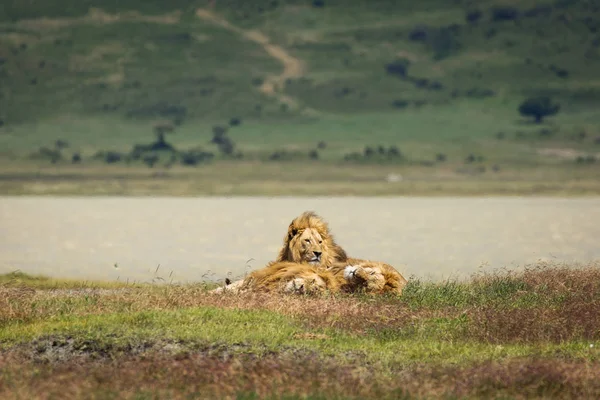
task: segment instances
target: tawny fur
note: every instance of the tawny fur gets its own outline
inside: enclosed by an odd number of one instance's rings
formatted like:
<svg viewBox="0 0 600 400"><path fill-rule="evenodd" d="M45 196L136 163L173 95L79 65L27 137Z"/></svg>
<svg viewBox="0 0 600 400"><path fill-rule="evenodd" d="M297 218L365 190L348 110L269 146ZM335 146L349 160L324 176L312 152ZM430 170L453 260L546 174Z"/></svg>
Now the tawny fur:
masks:
<svg viewBox="0 0 600 400"><path fill-rule="evenodd" d="M249 274L246 278L241 281L235 282L225 288L226 291L242 292L248 291L263 292L279 292L305 294L312 293L335 292L339 291L339 285L338 281L332 272L307 263L285 262L273 262L265 267Z"/></svg>
<svg viewBox="0 0 600 400"><path fill-rule="evenodd" d="M327 268L335 262L339 262L346 261L347 257L346 252L336 243L327 223L319 216L313 212L307 211L298 216L289 224L287 232L284 238L283 245L275 261L304 262L311 262L317 265ZM322 253L319 260L313 260L313 254L315 250Z"/></svg>
<svg viewBox="0 0 600 400"><path fill-rule="evenodd" d="M340 290L346 292L360 292L376 294L392 293L401 295L407 281L397 270L387 263L365 260L352 259L353 263L337 263L328 269L334 274L339 284Z"/></svg>
<svg viewBox="0 0 600 400"><path fill-rule="evenodd" d="M216 289L215 292L230 291L236 292L245 291L266 291L281 290L287 292L301 293L327 290L332 292L339 291L350 292L361 291L369 293L383 293L390 292L400 294L407 281L396 269L385 263L353 258L349 258L343 248L336 243L327 223L314 212L306 211L292 221L284 238L284 242L276 260L262 269L253 272L248 277L221 288Z"/></svg>

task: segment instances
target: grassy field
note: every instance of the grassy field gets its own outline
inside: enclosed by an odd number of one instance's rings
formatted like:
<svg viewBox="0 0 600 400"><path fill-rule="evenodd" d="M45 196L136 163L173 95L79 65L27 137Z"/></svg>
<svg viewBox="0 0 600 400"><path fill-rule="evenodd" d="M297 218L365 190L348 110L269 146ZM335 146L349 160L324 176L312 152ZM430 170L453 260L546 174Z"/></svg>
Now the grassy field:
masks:
<svg viewBox="0 0 600 400"><path fill-rule="evenodd" d="M419 1L266 1L217 0L212 6L204 1L143 2L135 0L103 2L100 9L87 0L8 1L0 11L0 191L5 194L68 193L88 194L109 193L120 194L154 193L150 183L139 183L136 177L179 164L203 188L197 189L178 183L155 193L200 194L282 194L271 186L291 188L301 194L412 194L459 193L562 194L600 193L596 177L600 152L600 120L596 111L600 102L600 8L592 1ZM549 96L561 106L558 114L537 123L518 114L519 104L530 96ZM373 173L381 177L390 173L420 177L415 187L360 187L350 177ZM153 126L169 123L174 130L165 137L171 148L134 153L134 145L150 146L156 138ZM115 191L110 184L88 185L99 174L112 183L117 169L131 189ZM211 143L216 126L224 128L230 148ZM297 177L314 176L297 184L287 182L286 169L294 169ZM248 165L252 165L256 179L239 187ZM329 176L348 170L348 178L331 186ZM431 186L428 182L441 175L457 177ZM56 189L56 170L71 178L58 180L63 189ZM498 177L498 169L515 178ZM226 188L213 189L216 181ZM25 178L33 171L37 180Z"/></svg>
<svg viewBox="0 0 600 400"><path fill-rule="evenodd" d="M5 398L235 398L242 399L269 398L595 398L599 397L600 346L600 268L599 264L577 265L537 265L518 272L477 275L466 281L426 282L411 278L401 298L354 295L309 297L268 294L214 295L207 293L212 284L175 285L127 284L63 281L12 274L0 277L0 397Z"/></svg>

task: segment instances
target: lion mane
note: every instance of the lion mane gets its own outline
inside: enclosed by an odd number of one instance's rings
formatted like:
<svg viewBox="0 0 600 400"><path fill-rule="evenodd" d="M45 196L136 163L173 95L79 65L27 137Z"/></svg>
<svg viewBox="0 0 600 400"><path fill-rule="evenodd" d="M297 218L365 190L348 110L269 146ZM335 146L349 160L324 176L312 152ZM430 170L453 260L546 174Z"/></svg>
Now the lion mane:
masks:
<svg viewBox="0 0 600 400"><path fill-rule="evenodd" d="M346 253L341 246L336 243L327 223L322 218L312 211L307 211L292 220L284 237L283 243L275 262L295 262L299 263L308 261L315 265L327 268L335 262L345 262L348 258ZM321 253L319 258L315 260L312 256L315 251Z"/></svg>
<svg viewBox="0 0 600 400"><path fill-rule="evenodd" d="M235 292L256 291L280 291L288 293L305 293L336 292L341 291L345 292L388 293L400 294L407 281L396 269L386 263L348 257L346 251L336 243L327 223L313 211L307 211L292 220L284 237L283 244L276 259L263 268L253 272L245 278L216 289L215 292L231 291Z"/></svg>

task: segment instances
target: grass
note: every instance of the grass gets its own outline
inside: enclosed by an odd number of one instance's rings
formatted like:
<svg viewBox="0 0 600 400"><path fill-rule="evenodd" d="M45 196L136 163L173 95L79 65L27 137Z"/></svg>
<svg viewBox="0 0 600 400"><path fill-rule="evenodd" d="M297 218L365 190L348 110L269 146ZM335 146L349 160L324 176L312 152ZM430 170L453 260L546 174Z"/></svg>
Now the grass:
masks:
<svg viewBox="0 0 600 400"><path fill-rule="evenodd" d="M48 396L106 398L186 398L201 395L222 398L378 398L418 397L595 398L600 392L596 377L600 369L598 347L600 336L600 270L597 263L582 265L535 265L518 272L508 271L476 275L465 281L428 282L411 278L402 297L349 295L329 296L281 296L272 294L212 295L207 284L125 286L109 289L79 290L70 282L39 286L39 279L23 277L16 285L13 277L3 278L0 288L0 392L3 398L39 398Z"/></svg>
<svg viewBox="0 0 600 400"><path fill-rule="evenodd" d="M193 195L218 193L241 194L351 194L362 193L385 194L598 194L597 181L589 171L597 165L599 126L598 112L598 8L591 2L525 2L486 0L476 3L429 0L416 4L406 1L328 1L322 8L297 0L244 2L237 0L219 0L211 10L218 21L197 17L196 10L207 6L204 2L182 0L163 4L134 0L104 2L100 10L87 1L58 0L21 2L10 0L0 12L0 194L129 194L170 192ZM229 181L215 179L199 189L181 183L153 186L135 178L147 168L141 161L127 169L123 179L132 189L111 188L106 182L89 185L87 171L102 162L93 157L100 151L129 152L134 145L153 141L152 124L165 120L177 123L175 133L167 138L179 151L200 147L215 154L213 166L186 167L199 175L220 175L214 170L228 163ZM346 155L376 146L397 146L405 157L384 166L423 176L415 187L395 188L370 186L363 189L344 183L330 185L328 175L334 174ZM540 125L529 123L517 113L518 106L527 96L548 95L562 105L559 114ZM320 168L325 176L278 190L286 175L273 176L272 170L286 167L268 157L282 149L303 161L289 168L310 174L313 168ZM227 126L233 116L242 121L228 132L243 160L224 156L210 142L213 125ZM380 172L378 158L348 162L348 176ZM52 148L58 139L68 144L55 165L47 158L32 160L30 156L42 147ZM292 70L260 43L244 34L261 32L286 55ZM449 171L456 175L477 174L471 183L423 183ZM65 178L56 189L52 171L57 164L66 170L82 167L77 183ZM518 16L511 20L494 20L493 11L496 6L514 6ZM400 60L408 66L405 74L387 74L385 65ZM258 164L253 182L239 186L249 162ZM29 178L10 172L35 169L39 181L33 187ZM496 180L495 169L512 170L519 178ZM265 91L263 82L284 76L281 87ZM112 165L96 171L108 181L114 177ZM482 11L479 21L468 22L465 15L475 9ZM464 164L470 154L485 158L479 165ZM322 141L327 147L318 149L318 161L307 156ZM82 164L70 165L72 154L81 154ZM169 164L171 154L165 154L156 165ZM435 162L441 152L448 162ZM223 18L231 27L217 23ZM546 176L538 183L540 170ZM422 164L433 166L420 171Z"/></svg>

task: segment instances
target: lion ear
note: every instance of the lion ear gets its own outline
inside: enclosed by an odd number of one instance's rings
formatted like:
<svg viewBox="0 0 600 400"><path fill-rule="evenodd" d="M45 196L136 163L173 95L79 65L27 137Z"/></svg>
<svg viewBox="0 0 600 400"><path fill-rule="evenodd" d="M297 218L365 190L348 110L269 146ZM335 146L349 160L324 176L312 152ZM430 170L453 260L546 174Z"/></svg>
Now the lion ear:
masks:
<svg viewBox="0 0 600 400"><path fill-rule="evenodd" d="M291 239L297 235L298 233L298 229L293 227L291 227L289 231L289 239Z"/></svg>

